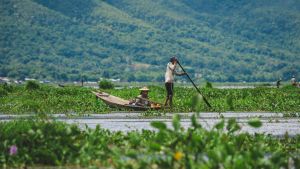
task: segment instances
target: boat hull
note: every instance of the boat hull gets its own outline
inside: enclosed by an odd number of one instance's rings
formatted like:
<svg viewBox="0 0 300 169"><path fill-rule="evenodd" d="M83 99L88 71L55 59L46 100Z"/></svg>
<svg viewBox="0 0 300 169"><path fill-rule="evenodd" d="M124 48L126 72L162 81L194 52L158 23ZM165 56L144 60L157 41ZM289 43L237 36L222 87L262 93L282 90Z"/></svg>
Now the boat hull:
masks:
<svg viewBox="0 0 300 169"><path fill-rule="evenodd" d="M160 109L160 107L156 107L154 108L150 107L140 106L130 104L130 101L128 100L123 99L109 94L104 92L93 92L96 96L97 98L101 100L105 103L110 107L113 108L117 108L130 110L141 111L152 110L156 110Z"/></svg>

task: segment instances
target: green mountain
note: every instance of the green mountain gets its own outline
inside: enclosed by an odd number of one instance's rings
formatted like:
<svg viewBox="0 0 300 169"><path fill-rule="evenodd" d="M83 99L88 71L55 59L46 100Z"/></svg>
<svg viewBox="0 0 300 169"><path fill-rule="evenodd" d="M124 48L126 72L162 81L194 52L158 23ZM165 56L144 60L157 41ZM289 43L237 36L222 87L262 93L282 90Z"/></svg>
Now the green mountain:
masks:
<svg viewBox="0 0 300 169"><path fill-rule="evenodd" d="M191 75L200 73L204 79L211 81L273 81L279 78L288 79L294 74L300 71L300 0L254 0L250 1L238 0L141 0L34 0L0 0L0 75L18 79L29 77L39 79L66 81L80 80L82 76L90 80L96 80L101 77L110 78L120 78L124 81L163 81L166 63L171 56L176 55Z"/></svg>

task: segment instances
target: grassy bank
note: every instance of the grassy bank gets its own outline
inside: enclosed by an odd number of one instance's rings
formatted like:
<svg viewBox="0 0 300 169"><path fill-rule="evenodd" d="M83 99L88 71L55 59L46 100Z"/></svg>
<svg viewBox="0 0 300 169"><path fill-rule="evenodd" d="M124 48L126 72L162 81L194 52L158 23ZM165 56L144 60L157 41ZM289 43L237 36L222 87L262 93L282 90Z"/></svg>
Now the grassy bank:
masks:
<svg viewBox="0 0 300 169"><path fill-rule="evenodd" d="M0 142L0 168L11 167L40 166L66 166L72 168L78 167L105 168L201 168L284 168L300 168L299 146L300 136L292 137L275 138L267 135L259 134L252 135L248 134L237 134L240 128L234 119L219 122L211 131L204 130L197 122L194 115L192 119L192 126L187 130L183 130L180 125L179 117L175 116L173 120L173 128L167 128L165 123L159 122L153 122L151 125L156 128L159 132L147 131L146 130L139 132L135 131L127 133L117 132L112 132L103 129L98 126L96 129L88 129L81 130L75 125L69 125L59 122L44 121L38 120L22 121L0 122L0 129L1 133ZM248 123L253 127L258 127L262 124L255 119Z"/></svg>
<svg viewBox="0 0 300 169"><path fill-rule="evenodd" d="M201 100L201 97L197 97L195 89L191 88L187 88L175 87L174 108L172 111L177 112L204 111L261 111L284 112L299 112L300 108L300 89L290 86L289 86L278 89L274 88L263 88L263 87L252 89L223 89L203 88L201 89L213 107L213 109L207 108ZM70 86L68 87L61 87L42 85L32 89L28 89L24 86L8 86L0 85L0 112L7 114L41 113L74 113L78 114L83 113L100 113L117 110L118 109L111 109L105 105L102 101L96 100L95 96L90 92L94 89ZM121 90L112 89L105 92L127 99L135 98L139 93L138 88L125 88ZM150 99L159 102L163 103L165 98L165 89L162 87L154 86L150 86Z"/></svg>

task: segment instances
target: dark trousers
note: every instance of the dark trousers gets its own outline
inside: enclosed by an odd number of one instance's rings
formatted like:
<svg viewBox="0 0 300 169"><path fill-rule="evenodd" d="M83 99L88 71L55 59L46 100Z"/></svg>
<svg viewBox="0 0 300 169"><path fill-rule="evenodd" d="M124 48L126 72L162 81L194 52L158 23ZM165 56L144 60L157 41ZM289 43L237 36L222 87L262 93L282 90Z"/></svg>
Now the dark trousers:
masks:
<svg viewBox="0 0 300 169"><path fill-rule="evenodd" d="M167 92L167 98L166 96L165 106L169 104L169 106L173 106L172 105L173 92L174 84L172 83L165 83L165 87Z"/></svg>
<svg viewBox="0 0 300 169"><path fill-rule="evenodd" d="M173 90L174 84L172 83L165 83L165 87L167 91L167 97L170 97L168 96L173 95Z"/></svg>

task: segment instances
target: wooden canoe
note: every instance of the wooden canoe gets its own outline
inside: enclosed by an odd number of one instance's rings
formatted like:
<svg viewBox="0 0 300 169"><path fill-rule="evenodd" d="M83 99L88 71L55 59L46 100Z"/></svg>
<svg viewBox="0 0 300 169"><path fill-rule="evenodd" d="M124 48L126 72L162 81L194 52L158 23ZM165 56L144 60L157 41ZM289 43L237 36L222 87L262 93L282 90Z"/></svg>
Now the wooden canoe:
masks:
<svg viewBox="0 0 300 169"><path fill-rule="evenodd" d="M157 105L149 107L145 106L141 106L129 104L131 102L128 100L126 100L109 94L104 92L93 92L96 96L96 97L100 99L109 106L113 108L117 108L133 110L141 111L152 110L157 110L161 108L160 105Z"/></svg>

